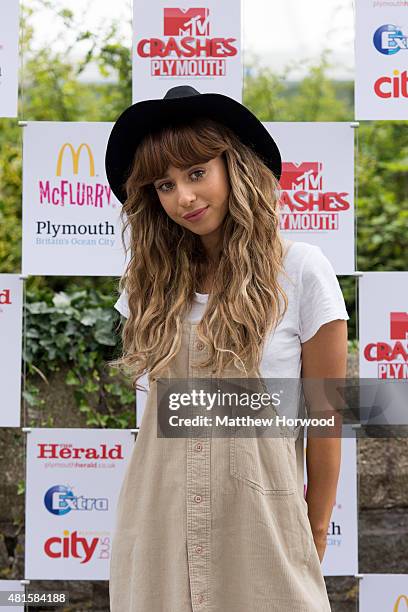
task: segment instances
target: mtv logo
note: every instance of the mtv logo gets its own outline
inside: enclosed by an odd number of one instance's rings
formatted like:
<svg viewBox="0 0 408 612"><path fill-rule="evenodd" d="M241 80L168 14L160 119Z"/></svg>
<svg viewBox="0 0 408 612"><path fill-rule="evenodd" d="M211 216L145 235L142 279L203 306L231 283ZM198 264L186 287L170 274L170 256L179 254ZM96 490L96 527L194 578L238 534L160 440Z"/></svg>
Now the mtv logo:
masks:
<svg viewBox="0 0 408 612"><path fill-rule="evenodd" d="M282 162L282 175L280 181L281 190L300 190L304 191L313 190L322 190L322 162L303 162L299 163L291 162Z"/></svg>
<svg viewBox="0 0 408 612"><path fill-rule="evenodd" d="M169 8L164 8L164 36L207 36L210 34L209 21L209 8L191 8L187 9Z"/></svg>
<svg viewBox="0 0 408 612"><path fill-rule="evenodd" d="M408 333L408 314L405 312L390 312L390 338L393 340L406 340Z"/></svg>

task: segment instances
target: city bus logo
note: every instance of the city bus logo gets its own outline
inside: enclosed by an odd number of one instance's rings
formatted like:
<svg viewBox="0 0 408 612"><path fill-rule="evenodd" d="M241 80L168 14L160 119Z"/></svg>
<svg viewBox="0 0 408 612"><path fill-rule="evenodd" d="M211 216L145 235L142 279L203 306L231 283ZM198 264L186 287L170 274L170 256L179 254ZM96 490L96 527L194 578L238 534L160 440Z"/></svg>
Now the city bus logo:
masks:
<svg viewBox="0 0 408 612"><path fill-rule="evenodd" d="M79 166L79 162L82 149L85 148L88 154L89 162L89 174L91 177L95 176L95 169L94 158L91 150L88 144L83 143L75 150L71 143L64 143L60 149L58 157L57 162L56 176L60 177L62 172L62 164L64 156L65 150L68 149L71 153L73 168L73 174L76 175L78 174Z"/></svg>

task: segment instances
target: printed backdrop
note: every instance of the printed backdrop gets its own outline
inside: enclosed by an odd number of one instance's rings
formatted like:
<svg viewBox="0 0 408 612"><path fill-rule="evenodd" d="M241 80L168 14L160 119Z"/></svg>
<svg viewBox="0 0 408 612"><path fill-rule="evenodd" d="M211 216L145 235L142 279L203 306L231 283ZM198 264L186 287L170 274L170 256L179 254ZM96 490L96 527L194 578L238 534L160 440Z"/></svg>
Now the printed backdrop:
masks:
<svg viewBox="0 0 408 612"><path fill-rule="evenodd" d="M408 575L396 574L366 574L361 577L359 591L359 612L389 612L406 612L408 608Z"/></svg>
<svg viewBox="0 0 408 612"><path fill-rule="evenodd" d="M278 145L282 156L281 197L280 219L282 232L288 239L307 242L319 246L331 262L337 275L349 274L355 271L354 254L354 130L349 123L315 122L266 122L264 124Z"/></svg>
<svg viewBox="0 0 408 612"><path fill-rule="evenodd" d="M109 566L111 551L111 542L117 501L127 462L133 448L134 438L130 430L74 429L41 428L32 430L27 435L26 529L25 554L25 565L26 579L105 580L109 579Z"/></svg>
<svg viewBox="0 0 408 612"><path fill-rule="evenodd" d="M408 73L407 69L408 47L408 13L406 3L377 0L371 0L370 2L360 1L354 3L355 11L355 67L355 118L360 119L408 119L407 99L408 95Z"/></svg>
<svg viewBox="0 0 408 612"><path fill-rule="evenodd" d="M364 272L363 276L359 278L359 311L365 315L359 317L360 361L360 377L387 379L408 379L408 272Z"/></svg>
<svg viewBox="0 0 408 612"><path fill-rule="evenodd" d="M0 364L0 394L2 398L0 412L0 427L20 427L20 422L22 343L23 291L23 281L15 274L0 274L0 337L1 341Z"/></svg>
<svg viewBox="0 0 408 612"><path fill-rule="evenodd" d="M104 164L106 145L113 123L103 122L28 122L24 130L23 155L23 226L22 265L24 274L39 275L66 275L117 276L122 274L125 265L124 252L121 241L121 229L120 218L121 204L114 196L107 181Z"/></svg>
<svg viewBox="0 0 408 612"><path fill-rule="evenodd" d="M170 88L179 85L191 85L201 93L211 92L225 94L241 102L243 71L241 57L241 0L224 0L220 2L213 0L170 0L165 3L155 0L148 3L143 0L133 0L134 19L133 48L133 102L147 99L162 98Z"/></svg>
<svg viewBox="0 0 408 612"><path fill-rule="evenodd" d="M365 272L359 279L359 313L360 378L363 379L360 393L361 405L372 410L361 414L363 418L370 418L371 424L392 424L397 425L408 424L408 393L407 389L408 369L408 298L407 294L408 272ZM375 379L372 384L367 380L364 384L364 379Z"/></svg>
<svg viewBox="0 0 408 612"><path fill-rule="evenodd" d="M22 267L24 275L72 275L120 277L127 264L122 242L121 205L114 197L105 178L104 160L107 140L113 124L106 122L28 122L23 133L23 214ZM130 430L33 428L27 435L26 472L25 577L34 580L107 580L118 498L135 440ZM170 87L189 84L202 92L217 92L241 101L243 80L241 14L241 0L172 0L168 2L133 0L132 102L163 97ZM281 149L283 161L280 208L281 230L290 239L319 245L339 275L354 273L354 131L349 123L297 122L289 123L264 123ZM355 112L357 119L408 119L406 103L408 96L408 14L403 2L356 2L356 61ZM408 272L366 272L359 280L360 376L374 381L405 381L408 377L408 310L406 300ZM327 537L328 545L322 567L324 575L354 575L358 570L357 517L356 440L350 436L342 439L342 462L338 488ZM1 426L19 426L21 393L22 279L16 274L0 274L0 334L3 349L0 361L0 386L2 397ZM2 0L0 15L0 117L17 117L19 0ZM407 575L365 575L360 582L360 611L387 610L401 612L408 607ZM147 397L145 392L136 392L137 423L140 427ZM0 589L23 590L19 581L0 581ZM149 387L146 375L138 381Z"/></svg>

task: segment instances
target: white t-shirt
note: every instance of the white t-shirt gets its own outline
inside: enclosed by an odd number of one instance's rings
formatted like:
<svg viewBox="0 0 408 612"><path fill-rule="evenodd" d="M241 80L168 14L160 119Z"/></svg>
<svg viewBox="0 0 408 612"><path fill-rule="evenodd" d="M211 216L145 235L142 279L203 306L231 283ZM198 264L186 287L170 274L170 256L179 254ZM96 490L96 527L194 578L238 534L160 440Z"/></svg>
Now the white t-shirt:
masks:
<svg viewBox="0 0 408 612"><path fill-rule="evenodd" d="M341 289L332 265L319 247L303 242L284 241L289 247L283 262L285 271L289 278L281 273L279 281L288 298L288 306L285 315L272 333L266 339L260 366L261 376L265 378L299 378L301 373L301 344L313 337L322 325L337 319L349 320ZM208 294L196 293L187 320L196 323L202 318L208 299ZM126 318L129 313L126 295L123 291L114 307Z"/></svg>

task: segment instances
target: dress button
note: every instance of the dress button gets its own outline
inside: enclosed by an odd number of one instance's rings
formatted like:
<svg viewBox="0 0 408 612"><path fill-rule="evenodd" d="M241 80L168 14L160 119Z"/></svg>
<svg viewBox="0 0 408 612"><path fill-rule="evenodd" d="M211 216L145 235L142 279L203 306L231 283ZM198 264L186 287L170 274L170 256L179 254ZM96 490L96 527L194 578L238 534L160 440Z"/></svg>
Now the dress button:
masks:
<svg viewBox="0 0 408 612"><path fill-rule="evenodd" d="M204 348L204 344L200 341L196 343L196 348L198 351L202 351Z"/></svg>
<svg viewBox="0 0 408 612"><path fill-rule="evenodd" d="M201 554L202 550L203 550L202 546L199 546L199 545L195 547L195 551L197 554Z"/></svg>
<svg viewBox="0 0 408 612"><path fill-rule="evenodd" d="M196 503L200 503L202 500L202 496L200 495L196 495L194 496L194 500Z"/></svg>
<svg viewBox="0 0 408 612"><path fill-rule="evenodd" d="M201 443L197 443L194 447L194 450L198 452L202 451L203 446L202 445Z"/></svg>
<svg viewBox="0 0 408 612"><path fill-rule="evenodd" d="M200 594L197 597L197 601L199 604L203 603L204 599L204 595Z"/></svg>

